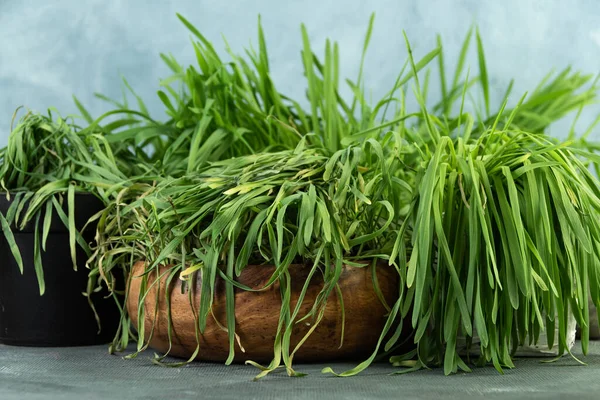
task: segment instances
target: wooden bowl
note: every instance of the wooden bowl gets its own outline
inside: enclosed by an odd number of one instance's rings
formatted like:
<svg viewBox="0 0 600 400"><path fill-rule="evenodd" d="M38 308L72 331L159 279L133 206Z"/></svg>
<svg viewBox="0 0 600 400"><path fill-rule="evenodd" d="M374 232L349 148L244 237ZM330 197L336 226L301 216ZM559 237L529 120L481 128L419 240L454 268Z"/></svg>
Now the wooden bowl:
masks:
<svg viewBox="0 0 600 400"><path fill-rule="evenodd" d="M326 304L324 318L294 356L294 362L307 362L364 359L372 353L383 329L388 313L374 291L371 267L360 268L344 266L339 282L345 313L344 339L342 344L341 337L343 327L340 300L334 290ZM258 362L269 362L273 357L273 348L280 314L281 298L279 284L275 283L267 290L256 292L235 289L235 304L236 332L245 351L244 353L236 342L235 363L250 360ZM171 281L170 293L172 328L171 356L190 358L197 346L194 312L191 307L187 291L182 294L181 282L177 277ZM204 333L199 336L200 351L195 359L224 362L229 354L228 334L221 328L226 326L225 281L217 277L213 307L213 313L219 324L209 315ZM164 353L169 349L166 293L166 273L159 285L153 285L145 299L145 340L149 340L150 347ZM395 268L380 263L377 267L377 282L388 305L393 306L398 297L398 276ZM129 292L126 306L133 323L137 327L139 294L142 279L138 277L144 270L144 262L139 262L134 265L129 285ZM252 288L264 287L274 270L274 266L247 266L236 280L242 284ZM310 269L302 265L291 265L289 271L291 278L291 306L293 311ZM298 315L302 317L309 312L323 284L321 275L317 272L313 277ZM311 327L312 318L297 324L292 332L290 353ZM194 310L198 310L201 292L201 278L199 273L191 283ZM158 271L152 271L148 276L148 288L167 267L163 267ZM153 336L149 337L154 322Z"/></svg>

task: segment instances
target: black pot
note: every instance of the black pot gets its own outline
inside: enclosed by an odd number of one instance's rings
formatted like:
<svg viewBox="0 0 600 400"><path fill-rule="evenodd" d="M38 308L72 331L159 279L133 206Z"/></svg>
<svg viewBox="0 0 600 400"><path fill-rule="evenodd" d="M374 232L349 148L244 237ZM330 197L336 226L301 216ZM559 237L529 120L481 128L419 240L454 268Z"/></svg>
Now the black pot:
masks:
<svg viewBox="0 0 600 400"><path fill-rule="evenodd" d="M22 231L13 226L12 230L23 259L23 274L21 274L4 236L0 232L0 342L9 345L38 346L67 346L88 345L108 343L113 339L120 320L120 313L113 298L106 298L107 291L92 294L92 300L102 323L100 330L88 300L82 293L86 291L89 270L85 266L87 259L85 252L77 246L77 271L74 270L70 253L69 234L67 229L54 211L45 251L41 252L45 286L45 292L41 297L34 267L34 223L29 223ZM92 194L75 194L76 229L81 230L92 215L103 209L103 203ZM87 243L92 243L97 225L89 224L82 234ZM0 212L5 216L12 201L6 201L6 196L3 192L0 196ZM67 212L66 200L63 209ZM40 235L43 217L40 221ZM27 209L26 203L23 212Z"/></svg>

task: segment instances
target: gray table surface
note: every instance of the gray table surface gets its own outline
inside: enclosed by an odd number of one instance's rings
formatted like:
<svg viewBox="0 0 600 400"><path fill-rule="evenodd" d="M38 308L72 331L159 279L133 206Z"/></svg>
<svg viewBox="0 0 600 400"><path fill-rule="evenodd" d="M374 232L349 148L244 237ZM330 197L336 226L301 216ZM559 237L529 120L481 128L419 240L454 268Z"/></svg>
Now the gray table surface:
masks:
<svg viewBox="0 0 600 400"><path fill-rule="evenodd" d="M182 368L164 368L150 363L151 352L143 353L135 359L126 360L118 356L108 355L105 346L69 348L33 348L0 346L0 400L33 399L233 399L274 399L289 398L358 399L477 398L496 399L600 398L600 342L590 343L590 354L583 359L588 365L582 366L567 355L553 364L541 363L539 359L522 359L517 361L517 368L500 375L491 367L447 377L439 369L403 375L389 376L395 369L385 363L374 365L358 376L347 378L338 378L321 374L322 365L298 365L297 370L310 374L301 378L290 378L282 371L257 382L251 381L258 371L254 367L241 365L225 366L220 364L194 363ZM352 364L334 364L334 369L340 371L350 368ZM581 354L577 344L574 354Z"/></svg>

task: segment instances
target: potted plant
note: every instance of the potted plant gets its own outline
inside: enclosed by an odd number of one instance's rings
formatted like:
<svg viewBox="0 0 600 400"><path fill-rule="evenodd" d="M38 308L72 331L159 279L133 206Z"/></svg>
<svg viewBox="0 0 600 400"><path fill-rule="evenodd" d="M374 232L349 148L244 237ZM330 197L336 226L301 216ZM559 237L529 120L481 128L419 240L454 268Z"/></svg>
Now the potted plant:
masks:
<svg viewBox="0 0 600 400"><path fill-rule="evenodd" d="M396 269L387 265L386 255L395 244L398 220L394 204L405 196L406 186L380 173L383 166L393 160L384 159L379 143L372 141L364 146L341 150L330 159L300 144L295 150L240 157L221 161L180 178L168 178L134 196L133 200L105 215L106 229L101 232L98 253L108 262L96 264L100 274L107 277L116 260L131 267L126 308L138 331L138 348L143 349L150 343L167 354L231 362L235 359L270 360L273 356L273 342L281 341L274 354L292 371L291 361L298 350L297 358L307 360L364 355L372 352L380 336L377 327L384 329L387 314L400 293ZM128 338L126 325L114 348L124 349ZM244 306L256 311L242 319Z"/></svg>
<svg viewBox="0 0 600 400"><path fill-rule="evenodd" d="M15 345L48 346L82 345L105 343L113 336L119 319L118 309L111 299L103 299L112 293L89 283L86 263L95 234L95 215L102 210L114 183L126 179L117 167L110 148L104 137L78 128L67 120L54 116L50 110L47 116L28 112L11 131L7 146L0 150L0 182L3 192L0 198L0 219L3 233L0 238L0 254L4 261L0 269L0 342Z"/></svg>
<svg viewBox="0 0 600 400"><path fill-rule="evenodd" d="M425 367L431 359L443 364L447 373L466 366L456 352L457 339L462 333L466 338L479 336L482 363L491 362L498 368L513 365L510 356L517 346L537 341L540 331L546 328L549 348L557 343L559 355L570 350L567 338L569 311L583 329L582 341L584 353L587 349L587 331L589 323L588 292L598 304L598 271L594 260L599 256L594 245L597 233L598 182L577 159L568 147L557 145L545 137L496 127L471 144L443 138L422 171L418 186L420 190L411 214L415 234L412 239L413 251L406 270L408 283L414 289L414 296L408 300L413 304L413 327L426 326L422 345L433 353L420 354L419 362ZM554 337L554 326L558 326L558 337ZM434 268L430 262L437 258Z"/></svg>
<svg viewBox="0 0 600 400"><path fill-rule="evenodd" d="M245 351L261 361L265 353L243 345L249 336L239 334L239 303L276 287L280 300L272 302L264 314L278 314L264 341L271 343L272 361L259 376L263 376L283 364L290 375L296 375L291 363L328 317L326 304L337 304L338 323L344 314L337 285L346 271L376 271L368 290L374 291L387 319L378 314L377 340L362 342L373 350L360 365L339 375L352 375L364 370L378 355L394 353L405 340L412 339L416 348L403 356L393 355L390 362L411 369L442 365L447 373L470 369L470 359L459 355L464 346L470 355L478 339L479 364L491 363L499 370L513 366L512 357L519 347L538 340L543 330L549 347L558 346L558 355L570 351L568 336L570 315L583 327L589 327L588 293L598 305L598 281L597 258L599 183L582 162L593 155L546 136L545 131L551 122L594 101L596 87L580 91L591 78L565 70L553 79L548 78L511 110L507 106L512 84L506 91L505 101L497 112L490 110L490 90L481 38L476 34L480 76L463 78L466 53L473 34L467 35L451 85L447 85L441 44L416 63L409 45L409 61L388 94L372 106L362 91L362 69L356 82L349 82L354 98L348 104L339 96L337 45L327 42L324 63L312 52L305 29L302 58L308 83L309 110L275 90L269 76L264 38L259 28L259 52L248 64L234 54L231 66L224 66L209 42L183 18L199 42L195 44L200 71L192 67L185 71L169 57L164 57L187 89L183 95L172 89L160 95L172 119L163 124L151 121L124 131L123 140L169 130L155 162L164 176L125 188L103 213L91 265L112 286L114 272L129 276L121 327L111 350L123 350L132 336L138 341L138 352L151 344L165 353L154 361L161 363L167 354L197 358L241 360ZM433 59L439 62L442 100L427 108L428 73L422 86L418 75ZM390 267L397 285L393 299L382 289L376 274L385 269ZM408 113L405 83L413 82L417 111ZM483 105L465 112L475 86ZM324 276L315 286L310 285L314 276ZM375 310L375 303L355 304ZM333 321L328 332L340 333ZM297 264L304 273L292 274ZM137 333L129 330L133 319ZM214 347L204 352L201 344ZM586 352L587 335L582 340Z"/></svg>

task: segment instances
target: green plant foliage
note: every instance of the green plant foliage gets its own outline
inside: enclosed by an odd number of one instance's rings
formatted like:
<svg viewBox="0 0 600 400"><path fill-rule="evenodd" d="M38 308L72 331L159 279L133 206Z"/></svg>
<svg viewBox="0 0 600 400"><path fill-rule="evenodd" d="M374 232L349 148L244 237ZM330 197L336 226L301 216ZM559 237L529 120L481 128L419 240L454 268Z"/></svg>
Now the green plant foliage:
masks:
<svg viewBox="0 0 600 400"><path fill-rule="evenodd" d="M111 282L111 273L147 260L146 274L162 265L170 265L169 274L188 279L201 274L203 295L197 306L198 331L202 333L210 314L215 279L219 276L233 289L236 275L248 264L268 264L277 266L268 286L285 278L289 264L302 263L323 275L325 285L309 316L301 316L283 300L273 363L261 369L260 378L284 364L289 375L295 375L289 331L296 321L306 318L316 318L335 287L342 264L358 267L382 259L398 269L401 283L398 302L391 307L386 327L371 358L340 376L358 374L382 352L388 352L398 343L400 330L385 341L385 336L408 319L415 330L415 352L390 358L395 365L417 368L442 366L446 374L470 368L471 360L461 355L459 342L467 340L467 355L474 335L480 339L479 364L491 363L499 370L513 366L511 355L526 339L537 341L541 329L547 326L550 346L557 345L560 355L569 350L566 341L566 317L572 312L580 325L586 326L588 293L598 303L598 224L596 216L599 203L598 181L585 168L588 154L546 136L543 131L554 121L595 101L596 84L586 87L592 78L567 70L547 77L512 109L504 102L497 112L491 112L489 80L481 37L476 31L479 76L472 78L464 70L473 31L466 36L450 87L445 72L442 44L416 62L407 39L408 59L389 93L371 107L364 94L362 62L357 82L347 81L354 95L349 103L339 97L338 45L326 42L324 62L312 52L304 26L302 60L305 70L309 106L304 111L297 102L276 91L270 78L265 39L259 24L259 52L248 51L249 62L231 53L232 62L223 63L211 44L187 20L180 18L198 40L194 45L199 66L184 70L172 57L162 56L176 75L162 83L169 93L158 93L171 119L164 124L175 136L166 138L160 169L170 177L125 188L101 218L93 271ZM430 108L426 100L428 79L421 85L419 73L437 59L443 98ZM233 290L227 290L230 353L229 362L234 358ZM124 350L129 339L127 314L112 349ZM145 349L151 336L141 317L137 327L138 351ZM419 110L407 112L406 84L410 82ZM466 99L483 99L484 109L466 113ZM109 134L122 139L150 128L146 126ZM370 21L364 48L366 52L374 20ZM169 85L179 82L185 90L178 92ZM553 338L554 326L559 326L559 338ZM142 291L138 313L143 315ZM118 112L129 113L124 106Z"/></svg>
<svg viewBox="0 0 600 400"><path fill-rule="evenodd" d="M599 263L598 232L599 183L566 146L555 143L542 136L520 131L489 131L473 143L444 140L418 172L417 191L411 210L413 253L401 271L406 278L414 328L419 332L414 340L425 352L419 352L419 361L424 367L432 363L442 365L447 374L466 367L457 352L457 337L480 336L481 363L492 362L497 369L513 366L511 355L518 345L528 344L525 337L536 342L540 331L547 325L549 346L558 345L559 355L568 350L566 339L568 314L572 311L581 327L587 325L588 311L585 303L590 293L595 302L599 302L598 283ZM559 337L553 338L555 325L559 327Z"/></svg>
<svg viewBox="0 0 600 400"><path fill-rule="evenodd" d="M28 112L19 122L9 136L8 145L0 150L0 185L6 197L13 201L6 215L1 215L2 228L11 250L22 272L23 266L21 255L14 240L13 231L22 229L32 221L35 225L35 270L39 281L40 295L44 293L44 284L41 251L45 250L46 242L50 229L52 214L56 212L68 229L73 267L77 268L75 254L77 245L91 255L89 247L75 226L75 193L89 193L101 198L108 198L115 184L127 179L118 167L110 145L102 135L83 131L60 117L54 118L51 112L46 116ZM66 212L62 207L66 204Z"/></svg>
<svg viewBox="0 0 600 400"><path fill-rule="evenodd" d="M249 264L275 264L276 269L266 288L286 275L290 264L303 263L322 275L325 282L319 302L313 305L313 317L317 316L335 287L343 264L359 266L381 259L386 260L396 242L401 201L411 197L408 184L381 171L394 168L397 158L384 156L380 143L370 140L361 147L352 147L337 151L331 159L305 147L303 140L295 150L246 156L214 163L209 167L180 178L165 179L156 186L136 187L125 190L144 193L123 207L114 207L104 220L111 222L99 226L105 240L96 251L102 258L98 273L107 277L117 258L128 264L141 260L150 260L148 272L162 265L170 265L183 276L200 273L203 279L203 299L198 310L198 330L203 332L211 307L215 279L220 275L232 285L232 280ZM283 341L283 359L291 370L289 336L294 322L288 316L280 334ZM138 328L141 349L148 340L141 318ZM233 292L228 292L228 301L233 302ZM222 269L223 265L232 265L229 271ZM228 329L232 339L236 330ZM116 347L124 348L126 340Z"/></svg>
<svg viewBox="0 0 600 400"><path fill-rule="evenodd" d="M90 287L105 283L117 298L116 276L128 275L136 261L146 262L138 315L144 315L143 299L148 292L147 275L165 265L169 279L202 277L202 301L193 305L197 318L197 333L202 333L210 317L216 279L226 280L227 320L231 363L236 349L234 287L250 291L235 279L247 265L275 265L275 271L264 289L278 283L285 287L289 265L300 263L325 282L308 315L299 315L301 301L293 308L284 290L273 361L260 369L259 378L283 366L290 376L302 375L294 370L290 333L296 322L311 318L315 327L331 294L335 292L342 267L357 268L386 262L399 273L398 302L388 305L387 321L371 357L349 371L335 373L330 367L323 372L344 376L358 374L383 354L403 372L441 366L447 374L490 363L500 370L512 367L515 348L537 338L545 327L549 346L557 346L559 355L569 351L566 336L568 316L572 313L583 331L582 348L587 351L588 296L600 306L600 184L587 167L600 164L587 130L578 142L572 129L565 144L544 134L550 123L594 103L597 93L596 80L569 69L545 77L533 91L511 105L512 82L506 90L503 104L496 109L491 98L490 76L479 30L471 29L466 36L453 72L447 70L441 37L435 48L416 61L406 35L408 57L388 93L376 102L366 96L363 66L375 18L368 25L357 79L341 81L338 44L326 41L322 58L313 52L305 27L301 27L302 49L300 56L306 80L306 102L293 99L280 92L271 78L266 41L259 19L258 50L248 50L243 58L226 47L227 61L189 21L179 16L192 35L197 65L182 67L171 55L160 55L174 74L162 82L158 94L167 115L166 121L150 116L143 101L124 80L125 89L136 98L136 107L97 95L115 107L95 120L76 99L80 112L89 125L81 130L39 116L24 118L2 153L1 181L10 189L36 190L34 210L26 216L42 222L41 208L50 208L79 189L96 193L107 201L106 209L99 215L96 242L90 252ZM134 328L122 303L122 323L110 351L124 351L131 339L137 341L137 354L148 347L153 332L142 317ZM405 322L413 326L415 350L405 355L394 354ZM431 68L439 73L441 99L427 98ZM16 211L0 219L8 243L13 245L9 226L19 216ZM478 73L467 68L467 58L474 42ZM478 337L480 359L471 359L473 338ZM350 89L351 99L339 96L342 83ZM409 96L413 96L418 109L409 111ZM155 357L155 362L164 365L167 354ZM42 224L42 247L48 232ZM72 247L80 236L70 236Z"/></svg>
<svg viewBox="0 0 600 400"><path fill-rule="evenodd" d="M125 143L143 160L165 176L180 176L203 167L208 163L224 159L267 151L277 151L294 149L303 138L310 147L323 149L325 153L331 154L367 134L378 135L382 129L400 125L408 117L401 114L401 99L394 97L400 87L412 79L414 71L401 70L393 89L373 106L367 103L361 72L356 81L346 81L354 96L351 105L340 96L339 57L338 44L327 43L323 61L312 50L306 30L302 28L303 47L302 58L307 85L308 105L306 111L301 105L302 101L294 100L277 90L270 76L269 63L265 38L259 20L258 51L248 50L245 58L232 52L226 42L226 52L231 59L224 62L211 43L183 17L178 16L194 37L193 45L198 64L184 68L171 55L161 54L162 59L174 74L163 80L158 95L169 118L163 123L148 115L145 105L125 80L125 86L138 100L138 110L134 110L126 101L117 102L102 95L97 96L117 106L114 110L93 121L83 106L77 102L80 111L98 129L105 133L109 143ZM437 47L416 63L417 72L426 67L439 53ZM140 149L151 148L151 154L139 154ZM109 117L118 119L105 124L102 122ZM366 52L369 40L367 35L364 46ZM373 19L368 30L372 29Z"/></svg>
<svg viewBox="0 0 600 400"><path fill-rule="evenodd" d="M303 137L311 147L323 149L328 154L371 137L378 139L386 129L392 131L403 130L407 121L421 115L406 113L406 84L416 80L415 97L422 110L426 105L427 85L420 85L418 75L426 70L426 77L436 60L443 97L433 104L428 118L416 120L415 125L421 128L416 136L406 138L412 142L430 141L427 124L444 121L451 131L464 122L471 124L472 136L480 135L496 120L497 114L490 111L489 80L481 37L476 34L479 74L470 79L466 60L472 43L473 29L466 35L451 82L446 76L442 40L438 37L438 45L418 60L412 60L412 51L408 45L410 58L406 60L390 90L379 101L371 102L365 88L363 65L366 57L374 22L374 14L370 19L365 38L358 77L354 80L339 78L339 49L337 43L327 41L323 57L313 51L305 26L301 28L303 46L300 61L303 65L306 82L306 101L294 99L279 91L271 78L266 40L259 18L258 25L258 50L250 49L242 56L234 53L225 40L226 61L210 41L182 16L177 15L191 34L197 64L184 67L170 54L161 54L161 58L173 74L162 80L158 96L168 117L166 122L149 115L145 103L124 79L124 89L134 97L137 109L130 105L125 94L121 102L96 94L116 108L95 120L75 98L76 104L93 129L103 132L120 157L129 161L129 166L119 166L130 176L146 173L149 167L159 175L178 176L202 167L209 162L266 151L292 150ZM541 133L553 122L576 110L580 110L595 101L596 86L585 87L592 78L568 68L557 74L549 73L527 97L513 116L513 125L531 133ZM465 95L476 104L483 102L485 106L483 112L477 106L473 116L463 114ZM345 84L352 94L350 101L341 97L339 89ZM506 90L507 99L512 91L512 81ZM131 168L139 162L145 167Z"/></svg>

